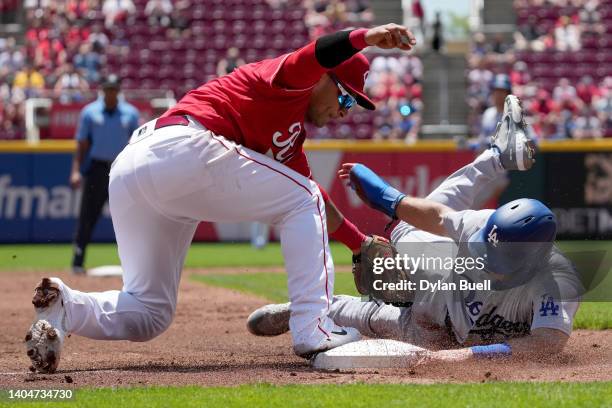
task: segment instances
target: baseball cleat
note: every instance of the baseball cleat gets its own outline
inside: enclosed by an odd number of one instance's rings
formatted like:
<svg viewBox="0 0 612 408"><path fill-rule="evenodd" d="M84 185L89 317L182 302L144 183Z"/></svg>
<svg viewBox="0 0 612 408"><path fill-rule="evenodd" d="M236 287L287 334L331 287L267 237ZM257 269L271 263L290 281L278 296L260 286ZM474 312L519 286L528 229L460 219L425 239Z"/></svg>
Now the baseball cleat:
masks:
<svg viewBox="0 0 612 408"><path fill-rule="evenodd" d="M25 339L27 354L32 363L31 371L37 371L43 373L54 373L59 365L61 351L66 334L66 314L61 295L59 283L49 278L44 278L36 287L32 301L37 315L32 325L26 334Z"/></svg>
<svg viewBox="0 0 612 408"><path fill-rule="evenodd" d="M361 340L361 335L358 330L350 327L343 327L335 325L330 333L329 333L327 338L322 339L318 345L314 347L309 347L303 344L294 344L293 348L296 355L308 359L312 358L318 353L333 349L346 344Z"/></svg>
<svg viewBox="0 0 612 408"><path fill-rule="evenodd" d="M271 304L261 307L253 312L247 319L247 328L249 332L257 336L275 336L280 335L289 331L290 303L286 303L282 304Z"/></svg>
<svg viewBox="0 0 612 408"><path fill-rule="evenodd" d="M508 95L505 100L504 110L501 122L498 123L495 135L492 138L492 146L499 152L502 165L506 170L529 170L535 162L535 144L527 135L527 125L523 116L523 111L520 99L513 95Z"/></svg>

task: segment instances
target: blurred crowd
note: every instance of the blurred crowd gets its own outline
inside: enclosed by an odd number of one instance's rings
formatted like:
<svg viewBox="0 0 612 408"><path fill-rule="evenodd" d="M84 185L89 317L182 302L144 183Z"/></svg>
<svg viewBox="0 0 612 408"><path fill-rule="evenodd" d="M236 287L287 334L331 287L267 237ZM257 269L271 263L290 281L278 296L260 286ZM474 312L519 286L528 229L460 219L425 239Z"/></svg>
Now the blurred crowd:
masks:
<svg viewBox="0 0 612 408"><path fill-rule="evenodd" d="M603 24L600 10L601 0L514 0L514 6L518 13L518 29L514 34L514 47L518 50L544 51L548 50L567 51L579 51L582 47L582 43L605 33L605 25ZM532 10L544 10L533 14Z"/></svg>
<svg viewBox="0 0 612 408"><path fill-rule="evenodd" d="M421 102L422 88L421 84L423 69L420 59L413 55L380 55L372 57L370 72L366 82L367 90L378 107L373 115L352 114L348 121L353 121L354 129L345 124L338 127L332 134L327 129L315 131L314 137L361 138L413 141L417 139L421 122L422 100ZM348 27L370 26L374 21L374 15L369 0L304 0L302 4L306 8L305 22L312 39ZM420 1L413 2L420 7Z"/></svg>
<svg viewBox="0 0 612 408"><path fill-rule="evenodd" d="M519 96L526 110L528 123L532 126L535 137L543 139L557 139L572 138L576 139L608 137L612 136L612 78L609 73L597 76L598 65L592 63L585 72L577 73L576 68L562 65L582 62L576 53L584 47L592 50L585 50L585 56L600 55L612 52L612 44L603 43L589 44L592 39L605 34L606 28L602 22L601 13L604 3L598 0L515 0L514 5L517 10L519 28L511 38L498 34L487 37L481 33L474 34L468 61L469 65L467 98L472 112L468 122L472 134L484 138L490 130L487 126L486 110L495 105L495 91L500 88L494 83L502 83L499 74L507 77L507 90ZM569 70L565 76L554 77L555 70ZM531 54L540 66L526 63Z"/></svg>
<svg viewBox="0 0 612 408"><path fill-rule="evenodd" d="M171 41L189 41L192 35L200 35L192 30L190 14L196 1L186 0L23 0L26 30L24 41L17 41L12 37L0 40L0 138L23 138L25 133L24 124L25 99L37 97L52 97L61 103L80 102L91 97L101 77L107 73L107 59L116 56L132 56L134 35L155 31ZM367 85L379 108L374 117L361 111L342 133L347 138L355 137L351 127L360 121L368 127L361 127L362 138L415 140L420 126L422 63L414 56L379 55L374 58ZM374 18L369 0L303 0L304 22L309 34L313 38L344 28L371 25ZM217 75L228 73L246 61L237 48L229 48L226 55L218 59L216 70ZM273 8L288 9L298 3L287 0L267 0ZM2 0L2 8L12 3ZM332 133L331 137L343 137Z"/></svg>
<svg viewBox="0 0 612 408"><path fill-rule="evenodd" d="M0 132L2 138L22 138L24 134L25 99L43 96L54 96L63 102L79 101L90 88L99 78L104 59L104 49L110 42L99 26L91 24L100 8L100 0L25 0L23 4L27 29L25 33L25 44L18 46L15 37L10 37L0 40L0 123L2 124Z"/></svg>
<svg viewBox="0 0 612 408"><path fill-rule="evenodd" d="M369 0L304 0L302 4L306 11L305 19L305 23L309 31L309 35L313 39L326 34L348 27L370 26L374 19L374 15L371 8Z"/></svg>
<svg viewBox="0 0 612 408"><path fill-rule="evenodd" d="M26 31L23 45L18 45L15 36L0 40L0 139L23 139L25 132L24 116L26 99L42 96L53 97L61 103L81 102L92 95L105 71L107 53L126 54L130 52L129 40L123 27L130 22L136 10L133 0L24 0L22 5L24 10ZM170 39L185 38L189 23L186 14L191 4L191 0L148 0L144 10L150 25L163 27ZM13 3L3 0L2 9Z"/></svg>
<svg viewBox="0 0 612 408"><path fill-rule="evenodd" d="M386 139L412 142L417 139L421 122L422 100L422 84L423 66L421 60L413 55L402 54L398 56L376 56L371 62L370 73L366 82L367 90L378 107L374 120L374 126L373 139L377 140Z"/></svg>
<svg viewBox="0 0 612 408"><path fill-rule="evenodd" d="M44 79L40 73L34 72L31 66L26 67L25 60L26 51L24 47L16 45L15 38L11 37L5 39L0 39L0 138L13 139L23 138L24 106L24 101L28 94L38 91L44 87Z"/></svg>

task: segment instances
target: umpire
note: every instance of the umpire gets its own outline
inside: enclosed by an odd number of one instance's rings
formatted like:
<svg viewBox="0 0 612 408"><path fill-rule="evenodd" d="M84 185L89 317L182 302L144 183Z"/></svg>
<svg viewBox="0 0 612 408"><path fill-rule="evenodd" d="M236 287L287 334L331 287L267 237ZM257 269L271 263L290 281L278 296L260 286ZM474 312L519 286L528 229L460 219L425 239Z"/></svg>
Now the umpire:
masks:
<svg viewBox="0 0 612 408"><path fill-rule="evenodd" d="M83 266L86 247L89 242L95 225L108 198L108 191L109 175L111 164L126 145L132 133L139 125L139 112L134 106L119 98L120 86L120 79L112 73L102 81L101 87L102 95L95 101L84 107L81 112L76 137L78 147L73 159L70 180L70 184L73 190L83 186L79 218L77 224L74 239L72 266L73 273L80 274L86 272Z"/></svg>

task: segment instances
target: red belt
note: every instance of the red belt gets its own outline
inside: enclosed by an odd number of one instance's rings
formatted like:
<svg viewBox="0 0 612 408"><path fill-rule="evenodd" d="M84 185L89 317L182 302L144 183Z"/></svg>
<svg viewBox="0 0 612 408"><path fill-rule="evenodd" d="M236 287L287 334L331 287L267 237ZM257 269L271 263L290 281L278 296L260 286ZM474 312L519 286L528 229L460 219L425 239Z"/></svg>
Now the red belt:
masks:
<svg viewBox="0 0 612 408"><path fill-rule="evenodd" d="M155 126L155 130L169 126L177 126L175 125L188 126L190 121L184 116L168 116L161 118L157 119Z"/></svg>

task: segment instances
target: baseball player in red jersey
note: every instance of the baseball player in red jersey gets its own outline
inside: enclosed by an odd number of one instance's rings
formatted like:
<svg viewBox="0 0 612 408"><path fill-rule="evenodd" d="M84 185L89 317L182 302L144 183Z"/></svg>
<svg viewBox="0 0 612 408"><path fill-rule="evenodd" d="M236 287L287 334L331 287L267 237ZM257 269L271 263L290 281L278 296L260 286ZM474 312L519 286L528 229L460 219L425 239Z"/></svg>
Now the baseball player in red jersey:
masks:
<svg viewBox="0 0 612 408"><path fill-rule="evenodd" d="M357 253L366 237L337 211L327 196L313 180L303 148L306 121L322 128L331 120L343 118L355 103L369 110L375 106L362 91L369 67L368 60L358 52L368 46L390 49L410 50L416 42L413 35L403 26L390 24L373 28L343 31L322 37L289 54L243 66L226 76L213 80L190 92L173 108L135 131L129 144L114 162L110 173L109 202L122 266L124 286L121 291L86 293L71 289L58 278L44 278L36 288L33 301L37 316L26 336L27 352L35 370L52 373L58 367L64 336L71 333L95 339L145 341L152 339L167 329L173 319L183 262L199 221L222 222L257 221L278 226L287 273L291 309L290 326L295 354L305 357L360 339L358 330L335 326L328 314L333 295L334 271L328 244L328 232Z"/></svg>

